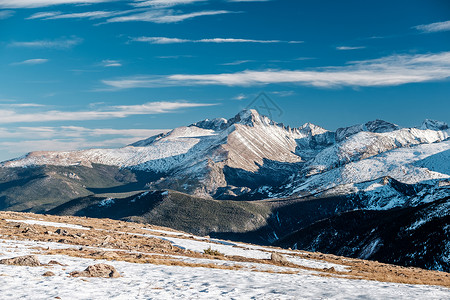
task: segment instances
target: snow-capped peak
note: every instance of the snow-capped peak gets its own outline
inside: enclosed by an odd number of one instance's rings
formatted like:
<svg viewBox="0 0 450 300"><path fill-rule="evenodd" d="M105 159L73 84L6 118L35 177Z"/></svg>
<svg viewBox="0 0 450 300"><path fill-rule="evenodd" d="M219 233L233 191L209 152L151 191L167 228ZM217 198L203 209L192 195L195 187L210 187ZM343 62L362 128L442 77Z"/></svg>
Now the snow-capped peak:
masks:
<svg viewBox="0 0 450 300"><path fill-rule="evenodd" d="M377 119L378 120L370 121L364 124L365 126L366 131L377 133L391 132L396 130L401 129L401 127L393 123L387 122L386 121Z"/></svg>
<svg viewBox="0 0 450 300"><path fill-rule="evenodd" d="M228 126L228 122L226 119L222 118L217 118L213 119L206 119L192 124L189 126L193 126L198 127L204 129L208 129L217 131L226 129Z"/></svg>
<svg viewBox="0 0 450 300"><path fill-rule="evenodd" d="M447 123L440 121L428 119L425 119L420 127L420 129L425 130L427 129L432 130L445 130L449 129L449 127Z"/></svg>
<svg viewBox="0 0 450 300"><path fill-rule="evenodd" d="M258 124L265 123L273 123L271 120L264 116L262 116L254 109L245 109L241 111L235 116L229 120L228 121L229 124L240 124L252 127Z"/></svg>
<svg viewBox="0 0 450 300"><path fill-rule="evenodd" d="M317 125L307 122L298 128L299 132L304 134L313 136L315 135L324 133L329 131Z"/></svg>
<svg viewBox="0 0 450 300"><path fill-rule="evenodd" d="M347 127L341 128L336 129L336 141L341 141L353 135L363 131L378 133L390 132L401 129L401 127L395 124L381 120L377 119L378 120L370 121L364 124L359 124Z"/></svg>

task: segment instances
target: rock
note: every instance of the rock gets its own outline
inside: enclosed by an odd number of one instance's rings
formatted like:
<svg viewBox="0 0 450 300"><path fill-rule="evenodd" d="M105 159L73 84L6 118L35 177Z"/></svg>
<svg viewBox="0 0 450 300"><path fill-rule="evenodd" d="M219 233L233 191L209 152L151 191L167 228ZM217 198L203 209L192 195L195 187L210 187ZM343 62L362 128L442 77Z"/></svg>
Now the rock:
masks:
<svg viewBox="0 0 450 300"><path fill-rule="evenodd" d="M46 271L48 272L45 272L42 276L48 277L52 276L56 276L55 275L53 272L49 271Z"/></svg>
<svg viewBox="0 0 450 300"><path fill-rule="evenodd" d="M121 276L120 274L113 266L105 264L99 263L101 264L97 264L89 266L83 271L75 271L70 273L70 276L75 277L92 277L113 278L117 278Z"/></svg>
<svg viewBox="0 0 450 300"><path fill-rule="evenodd" d="M50 260L48 263L48 265L53 265L68 266L66 265L54 260Z"/></svg>
<svg viewBox="0 0 450 300"><path fill-rule="evenodd" d="M56 230L55 233L58 234L65 236L67 236L69 234L67 230L63 229L60 229L60 228Z"/></svg>
<svg viewBox="0 0 450 300"><path fill-rule="evenodd" d="M119 255L113 252L109 251L99 251L91 254L91 256L99 256L103 258L110 259L118 258L119 256Z"/></svg>
<svg viewBox="0 0 450 300"><path fill-rule="evenodd" d="M25 266L32 266L32 267L36 266L40 266L41 264L38 259L36 255L25 255L27 256L14 257L16 258L2 259L0 260L0 264L10 265Z"/></svg>
<svg viewBox="0 0 450 300"><path fill-rule="evenodd" d="M278 253L275 252L271 254L271 256L270 260L276 263L287 264L289 263L287 259L282 255Z"/></svg>

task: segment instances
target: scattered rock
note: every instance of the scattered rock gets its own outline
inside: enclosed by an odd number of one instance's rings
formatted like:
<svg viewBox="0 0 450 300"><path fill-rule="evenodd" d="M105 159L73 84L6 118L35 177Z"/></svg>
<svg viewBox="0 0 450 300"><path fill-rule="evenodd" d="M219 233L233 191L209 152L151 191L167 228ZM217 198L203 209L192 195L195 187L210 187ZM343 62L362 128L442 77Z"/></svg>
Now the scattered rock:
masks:
<svg viewBox="0 0 450 300"><path fill-rule="evenodd" d="M50 260L48 263L48 265L53 265L68 266L66 265L54 260Z"/></svg>
<svg viewBox="0 0 450 300"><path fill-rule="evenodd" d="M59 229L56 230L55 233L58 234L65 236L69 235L69 232L67 230L59 228Z"/></svg>
<svg viewBox="0 0 450 300"><path fill-rule="evenodd" d="M52 276L56 276L55 275L53 272L49 271L46 271L48 272L45 272L42 276L48 277Z"/></svg>
<svg viewBox="0 0 450 300"><path fill-rule="evenodd" d="M117 278L121 276L120 274L113 266L105 264L99 263L101 264L97 264L89 266L83 271L75 271L70 273L70 276L75 277L92 277L113 278Z"/></svg>
<svg viewBox="0 0 450 300"><path fill-rule="evenodd" d="M27 256L14 257L16 258L2 259L0 260L0 264L10 265L25 266L33 266L31 267L40 266L41 264L36 255L25 255Z"/></svg>
<svg viewBox="0 0 450 300"><path fill-rule="evenodd" d="M92 252L91 256L99 256L108 259L108 258L111 259L117 258L120 256L117 253L109 251L98 251L93 253Z"/></svg>
<svg viewBox="0 0 450 300"><path fill-rule="evenodd" d="M335 272L336 271L334 267L329 267L331 268L324 268L324 271L331 272Z"/></svg>
<svg viewBox="0 0 450 300"><path fill-rule="evenodd" d="M287 259L282 255L278 253L275 252L271 254L271 256L270 260L276 263L287 264L289 263Z"/></svg>

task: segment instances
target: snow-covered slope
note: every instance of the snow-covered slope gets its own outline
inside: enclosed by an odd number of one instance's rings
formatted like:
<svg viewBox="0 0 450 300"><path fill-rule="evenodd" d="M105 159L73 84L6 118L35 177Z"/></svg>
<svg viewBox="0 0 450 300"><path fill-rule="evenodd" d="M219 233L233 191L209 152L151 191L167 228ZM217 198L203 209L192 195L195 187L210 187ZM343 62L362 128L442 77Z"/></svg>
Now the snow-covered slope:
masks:
<svg viewBox="0 0 450 300"><path fill-rule="evenodd" d="M413 268L407 268L348 258L239 243L190 235L181 232L139 224L109 220L7 213L3 212L0 219L2 237L0 259L7 259L27 255L35 255L42 265L32 266L0 264L0 299L330 299L448 299L450 295L448 274ZM72 272L82 270L95 264L106 264L112 266L121 275L116 278L90 277L75 277ZM280 263L271 258L275 255L285 260ZM218 253L214 256L204 252L208 249ZM88 226L90 230L82 230L76 224L82 224L84 229Z"/></svg>

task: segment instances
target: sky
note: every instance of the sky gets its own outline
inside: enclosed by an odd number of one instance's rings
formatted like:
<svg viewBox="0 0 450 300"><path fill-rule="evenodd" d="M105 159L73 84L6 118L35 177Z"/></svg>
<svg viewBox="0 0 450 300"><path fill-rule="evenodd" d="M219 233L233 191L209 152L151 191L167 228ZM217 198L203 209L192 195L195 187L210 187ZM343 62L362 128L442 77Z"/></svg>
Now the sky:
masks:
<svg viewBox="0 0 450 300"><path fill-rule="evenodd" d="M279 122L295 127L310 122L330 130L378 119L389 121L405 127L419 126L425 118L450 122L450 2L446 0L366 0L318 0L312 1L292 0L0 0L0 162L38 150L63 150L122 146L176 127L188 125L202 119L219 117L230 118L244 108L253 108Z"/></svg>

